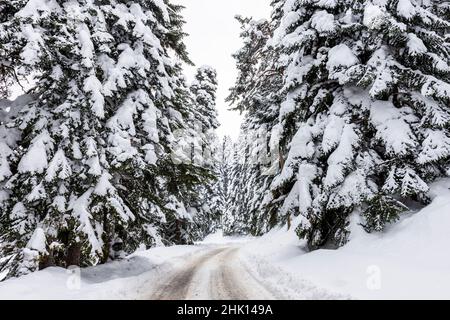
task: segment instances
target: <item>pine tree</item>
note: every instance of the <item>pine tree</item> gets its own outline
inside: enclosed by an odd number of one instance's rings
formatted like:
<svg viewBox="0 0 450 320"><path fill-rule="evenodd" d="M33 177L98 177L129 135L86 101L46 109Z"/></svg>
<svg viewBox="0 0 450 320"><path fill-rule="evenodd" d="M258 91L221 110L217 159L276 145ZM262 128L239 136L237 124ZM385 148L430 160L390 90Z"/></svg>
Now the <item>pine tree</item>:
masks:
<svg viewBox="0 0 450 320"><path fill-rule="evenodd" d="M229 169L228 174L229 206L224 215L223 224L224 234L229 235L234 235L251 234L251 230L252 226L249 211L247 204L247 189L244 188L250 185L249 181L247 181L248 177L244 164L246 151L246 143L244 135L241 133L238 139L238 143L234 144L232 149L230 169ZM241 182L246 180L246 183Z"/></svg>
<svg viewBox="0 0 450 320"><path fill-rule="evenodd" d="M16 83L19 77L14 67L14 63L18 58L18 52L14 50L14 45L17 45L17 40L14 40L14 35L17 35L18 31L18 26L15 22L14 15L20 10L23 5L23 1L0 1L0 10L1 14L0 19L0 99L6 99L10 96L11 92L10 88ZM5 44L8 43L8 47L1 44Z"/></svg>
<svg viewBox="0 0 450 320"><path fill-rule="evenodd" d="M201 123L203 130L207 133L212 130L213 131L220 127L217 119L218 115L216 108L216 94L218 83L216 70L209 66L202 66L196 72L195 79L191 85L190 89L193 95L196 108L195 120ZM209 137L205 137L206 140Z"/></svg>
<svg viewBox="0 0 450 320"><path fill-rule="evenodd" d="M12 1L8 6L11 18L0 23L1 56L11 57L8 63L22 74L35 74L34 99L8 126L22 134L15 142L6 141L8 148L2 148L0 160L7 156L10 169L0 182L1 224L2 262L11 275L20 275L49 265L66 266L74 264L84 266L105 262L122 251L132 252L141 246L190 242L191 238L185 234L195 231L193 220L178 218L188 216L183 201L186 191L197 184L195 168L175 165L171 156L175 147L174 131L186 129L187 118L193 107L184 98L190 94L183 82L181 67L170 58L172 52L189 63L184 45L180 7L165 1L129 1L125 3L113 1L51 1L43 3L32 1Z"/></svg>
<svg viewBox="0 0 450 320"><path fill-rule="evenodd" d="M214 206L217 212L220 212L220 217L219 226L222 230L227 232L230 228L229 220L232 216L229 216L232 205L231 198L231 187L232 183L231 178L233 163L234 147L235 145L230 136L225 136L221 141L217 154L218 161L217 164L218 179L213 188L214 192Z"/></svg>
<svg viewBox="0 0 450 320"><path fill-rule="evenodd" d="M395 0L390 1L273 1L272 21L268 23L239 18L243 25L244 48L236 55L239 75L229 100L236 103L238 109L247 111L239 151L241 165L235 163L232 175L235 190L244 190L233 195L235 229L253 229L257 222L266 221L269 228L278 223L291 225L294 218L299 236L308 240L311 249L330 243L340 245L347 240L349 217L353 212L360 212L364 218L366 231L381 231L386 224L396 221L402 211L408 210L406 203L416 201L426 205L429 183L449 174L449 41L448 5L437 1ZM246 157L258 152L261 145L244 136L264 129L269 133L272 170L276 175L269 188L253 179L262 177L262 173L241 164L249 163ZM258 208L259 216L249 213L254 190L266 196ZM254 186L248 191L239 180L249 181ZM275 150L279 161L274 161Z"/></svg>
<svg viewBox="0 0 450 320"><path fill-rule="evenodd" d="M240 143L238 147L239 153L234 161L231 178L233 187L230 214L234 222L228 229L228 233L248 233L258 235L266 232L278 222L274 219L275 215L265 214L265 206L270 196L266 194L273 176L279 170L280 162L278 146L278 105L280 97L278 93L282 84L281 72L277 64L277 53L269 42L275 23L271 24L266 20L257 21L247 18L237 17L242 29L241 36L244 42L243 47L234 55L239 73L235 84L227 100L234 105L234 109L246 113L245 119L241 131Z"/></svg>
<svg viewBox="0 0 450 320"><path fill-rule="evenodd" d="M194 102L195 112L192 116L191 120L193 136L191 143L193 157L191 162L198 167L203 177L202 181L195 190L195 194L191 196L192 202L191 204L196 213L196 222L199 228L201 238L215 231L219 228L222 211L217 185L219 181L220 160L218 158L218 148L219 140L216 134L216 129L220 126L217 119L218 115L216 107L216 94L218 82L216 70L209 66L203 66L198 69L193 82L190 87Z"/></svg>
<svg viewBox="0 0 450 320"><path fill-rule="evenodd" d="M298 234L307 240L312 249L330 242L337 244L345 243L348 233L347 228L349 215L356 210L362 211L369 231L382 230L385 224L396 220L406 208L405 201L412 200L427 203L428 183L447 174L449 163L449 53L445 37L449 23L423 6L421 1L407 0L386 1L297 1L284 3L282 20L272 40L278 50L280 65L284 70L284 101L280 104L281 148L287 150L285 166L272 184L273 207L280 210L278 214L300 215Z"/></svg>

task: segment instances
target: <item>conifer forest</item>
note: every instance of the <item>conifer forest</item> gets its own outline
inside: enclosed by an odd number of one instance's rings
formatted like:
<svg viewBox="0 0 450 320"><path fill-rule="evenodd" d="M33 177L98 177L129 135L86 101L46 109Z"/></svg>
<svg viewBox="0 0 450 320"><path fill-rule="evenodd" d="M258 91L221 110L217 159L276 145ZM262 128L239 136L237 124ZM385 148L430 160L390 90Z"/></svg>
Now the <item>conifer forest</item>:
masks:
<svg viewBox="0 0 450 320"><path fill-rule="evenodd" d="M450 29L450 1L433 0L0 0L0 299L241 300L450 299ZM201 308L181 312L206 312Z"/></svg>

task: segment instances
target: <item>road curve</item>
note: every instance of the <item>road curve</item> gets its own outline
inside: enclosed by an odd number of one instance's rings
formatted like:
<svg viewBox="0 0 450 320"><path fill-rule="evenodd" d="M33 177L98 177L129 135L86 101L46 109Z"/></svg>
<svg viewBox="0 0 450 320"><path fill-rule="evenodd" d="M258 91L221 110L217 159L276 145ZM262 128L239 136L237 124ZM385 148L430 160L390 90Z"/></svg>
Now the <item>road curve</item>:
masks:
<svg viewBox="0 0 450 320"><path fill-rule="evenodd" d="M238 248L234 247L223 247L208 250L199 254L195 255L166 277L159 282L150 296L150 300L195 300L199 299L204 300L270 300L278 298L268 291L262 284L258 282L244 266L239 262Z"/></svg>

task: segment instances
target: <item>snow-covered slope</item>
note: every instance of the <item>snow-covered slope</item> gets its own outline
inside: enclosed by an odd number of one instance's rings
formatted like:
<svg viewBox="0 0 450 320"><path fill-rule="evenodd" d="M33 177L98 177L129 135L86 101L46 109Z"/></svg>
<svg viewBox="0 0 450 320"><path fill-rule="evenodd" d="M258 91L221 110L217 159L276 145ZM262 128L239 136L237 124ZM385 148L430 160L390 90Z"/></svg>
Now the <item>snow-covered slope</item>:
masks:
<svg viewBox="0 0 450 320"><path fill-rule="evenodd" d="M434 199L431 205L416 213L409 215L383 233L367 234L359 225L355 216L352 222L352 237L347 245L337 250L322 250L306 253L302 250L303 243L296 238L293 231L275 230L254 242L249 243L244 249L250 258L255 260L263 258L280 267L283 272L293 273L322 287L348 295L358 299L450 299L450 231L450 179L434 184L431 193Z"/></svg>
<svg viewBox="0 0 450 320"><path fill-rule="evenodd" d="M182 259L205 248L200 246L174 246L172 247L160 247L134 254L125 260L79 270L70 271L62 268L50 268L21 277L13 279L0 283L0 300L9 299L24 299L28 300L39 299L55 300L64 299L82 300L87 299L126 299L130 300L143 299L150 294L150 289L156 281L163 274L174 268L177 263L181 263Z"/></svg>

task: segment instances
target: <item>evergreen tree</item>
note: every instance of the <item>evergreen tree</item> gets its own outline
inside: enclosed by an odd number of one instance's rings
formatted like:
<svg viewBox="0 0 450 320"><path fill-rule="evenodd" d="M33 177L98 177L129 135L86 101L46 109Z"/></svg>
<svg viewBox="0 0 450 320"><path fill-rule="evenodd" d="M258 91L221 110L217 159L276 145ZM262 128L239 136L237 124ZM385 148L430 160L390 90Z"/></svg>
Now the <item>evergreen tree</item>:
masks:
<svg viewBox="0 0 450 320"><path fill-rule="evenodd" d="M257 131L246 131L244 125L233 153L232 164L228 172L229 178L229 205L227 210L225 228L226 234L245 234L260 235L271 229L275 224L265 213L263 210L266 200L265 195L270 185L272 178L266 157L267 157L267 133L265 127Z"/></svg>
<svg viewBox="0 0 450 320"><path fill-rule="evenodd" d="M225 136L221 141L217 154L218 161L217 164L218 179L213 187L214 193L214 206L219 213L220 211L220 216L219 227L226 232L229 230L230 208L232 207L231 198L231 176L233 165L234 144L230 136Z"/></svg>
<svg viewBox="0 0 450 320"><path fill-rule="evenodd" d="M221 215L222 215L220 199L218 196L218 186L220 170L220 161L218 157L219 140L216 134L216 129L220 126L217 119L218 115L216 107L216 94L218 82L216 70L208 66L203 66L198 69L193 82L190 87L195 107L195 112L192 116L191 122L193 134L191 143L192 153L192 161L202 172L203 178L192 198L192 206L196 213L196 222L199 228L201 238L213 232L219 228Z"/></svg>
<svg viewBox="0 0 450 320"><path fill-rule="evenodd" d="M0 10L1 14L0 19L0 99L6 99L10 96L11 92L10 88L18 78L17 72L14 68L14 62L17 58L18 53L10 48L12 47L6 48L1 44L6 42L6 41L14 43L14 35L17 34L17 24L12 23L14 16L20 9L23 4L19 1L0 1Z"/></svg>
<svg viewBox="0 0 450 320"><path fill-rule="evenodd" d="M218 115L216 108L216 94L218 83L216 70L209 66L203 66L198 69L193 82L191 85L190 89L193 95L194 101L196 108L195 120L199 122L205 133L207 133L216 130L220 125L217 119ZM203 144L208 145L207 141L208 137L204 136L205 143Z"/></svg>
<svg viewBox="0 0 450 320"><path fill-rule="evenodd" d="M229 100L246 113L242 134L232 175L233 187L232 195L234 228L251 233L266 230L278 223L296 226L300 237L305 238L313 249L329 243L341 245L347 240L349 217L355 212L361 213L367 231L381 231L387 223L395 222L411 201L427 204L429 183L449 174L450 157L449 112L449 38L448 5L439 1L393 0L384 1L336 1L274 1L271 23L238 18L243 25L244 48L236 54L239 74ZM264 143L255 144L256 138L246 138L251 132L258 137L263 130L268 133L269 156L275 176L269 188L258 166L251 168L248 158L260 151ZM264 195L264 199L252 214L252 194ZM239 180L253 185L248 190ZM256 227L262 220L267 227Z"/></svg>
<svg viewBox="0 0 450 320"><path fill-rule="evenodd" d="M277 223L274 215L267 215L265 207L271 195L266 194L273 176L279 169L280 162L278 146L278 106L280 97L278 93L282 84L281 74L277 60L277 53L269 42L274 26L266 20L257 21L247 18L237 17L242 29L241 36L244 42L243 47L234 56L237 62L238 76L235 86L232 88L228 101L233 104L235 109L246 113L238 148L239 152L236 156L232 170L232 206L229 213L234 221L228 229L228 233L246 233L258 235L266 232Z"/></svg>
<svg viewBox="0 0 450 320"><path fill-rule="evenodd" d="M20 134L11 139L2 134L0 156L3 174L0 178L0 216L3 269L8 269L11 275L20 275L50 265L67 266L72 264L86 266L104 262L123 251L132 252L141 246L189 242L195 226L192 219L179 219L188 215L183 201L186 192L198 183L198 179L182 179L198 175L192 165L176 166L171 156L177 142L173 133L187 127L187 118L193 106L184 99L191 94L182 81L181 67L170 58L172 53L189 63L183 42L183 21L179 13L181 8L166 1L74 1L17 1L6 3L9 18L0 22L1 57L7 57L6 63L22 74L35 74L37 84L33 89L35 100L22 109L20 115L11 120L7 127ZM5 170L5 157L8 161L9 170Z"/></svg>
<svg viewBox="0 0 450 320"><path fill-rule="evenodd" d="M405 204L410 200L427 203L428 183L448 174L449 158L449 53L445 37L449 23L435 14L420 1L408 0L376 1L294 1L285 3L282 20L272 39L280 54L280 64L284 70L284 100L280 106L281 142L287 158L282 171L272 183L271 192L275 195L272 206L280 210L278 214L299 216L298 234L307 240L312 249L328 243L342 244L346 242L349 215L356 210L364 213L367 231L382 230L385 224L396 220L401 212L407 209Z"/></svg>

